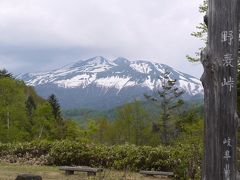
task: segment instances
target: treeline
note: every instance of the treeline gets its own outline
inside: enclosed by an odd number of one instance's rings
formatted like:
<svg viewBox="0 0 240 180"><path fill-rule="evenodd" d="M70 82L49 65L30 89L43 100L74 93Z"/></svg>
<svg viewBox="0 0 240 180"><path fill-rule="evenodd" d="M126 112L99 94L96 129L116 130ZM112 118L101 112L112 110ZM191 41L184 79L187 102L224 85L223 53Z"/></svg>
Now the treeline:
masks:
<svg viewBox="0 0 240 180"><path fill-rule="evenodd" d="M176 111L171 113L168 118L167 126L165 128L163 125L163 119L161 111L158 115L154 115L150 112L145 109L139 101L136 101L132 103L126 104L117 110L115 120L110 120L105 117L100 117L93 119L89 119L86 125L82 126L81 130L86 132L82 134L84 134L87 141L92 142L111 145L118 144L126 144L124 143L139 145L148 145L155 146L161 144L173 144L184 136L195 135L193 136L201 139L203 132L203 122L201 114L199 114L199 110L202 107L196 106L187 111L182 111L179 113ZM164 138L167 135L167 143ZM82 139L83 135L77 138Z"/></svg>
<svg viewBox="0 0 240 180"><path fill-rule="evenodd" d="M37 96L33 88L25 85L24 82L13 78L13 76L5 70L0 70L0 142L28 141L36 139L46 139L51 140L68 138L71 134L78 130L78 125L74 122L70 120L64 120L61 115L60 107L55 96L54 95L50 96L48 100L44 100L42 97Z"/></svg>

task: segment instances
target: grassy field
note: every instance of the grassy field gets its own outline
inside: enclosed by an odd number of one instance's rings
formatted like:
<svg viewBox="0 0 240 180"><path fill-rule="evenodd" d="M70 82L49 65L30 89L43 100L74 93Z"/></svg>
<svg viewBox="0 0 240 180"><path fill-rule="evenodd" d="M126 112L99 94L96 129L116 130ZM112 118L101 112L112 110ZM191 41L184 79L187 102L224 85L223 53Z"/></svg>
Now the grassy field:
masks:
<svg viewBox="0 0 240 180"><path fill-rule="evenodd" d="M168 178L160 177L145 177L137 173L118 171L114 171L106 170L105 169L103 173L99 174L95 177L89 177L84 173L77 172L73 175L67 176L63 172L58 170L58 167L46 166L33 166L16 164L12 164L0 163L0 180L15 180L18 174L27 173L34 173L32 174L40 175L43 179L44 180L139 180L152 180L156 179L169 180Z"/></svg>

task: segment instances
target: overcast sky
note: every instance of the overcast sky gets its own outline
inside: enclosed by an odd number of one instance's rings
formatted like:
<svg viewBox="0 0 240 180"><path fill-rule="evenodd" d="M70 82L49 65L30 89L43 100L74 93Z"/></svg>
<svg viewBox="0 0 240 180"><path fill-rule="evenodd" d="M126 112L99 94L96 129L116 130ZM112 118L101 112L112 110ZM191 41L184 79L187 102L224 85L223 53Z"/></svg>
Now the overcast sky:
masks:
<svg viewBox="0 0 240 180"><path fill-rule="evenodd" d="M201 41L189 35L195 30L195 26L202 22L202 16L198 11L198 7L202 0L0 0L0 68L5 68L14 74L30 72L43 71L57 68L72 62L100 55L112 59L120 56L132 60L142 59L167 64L189 74L200 77L202 73L202 67L200 63L196 64L189 63L185 58L187 54L193 54L198 48L204 46Z"/></svg>

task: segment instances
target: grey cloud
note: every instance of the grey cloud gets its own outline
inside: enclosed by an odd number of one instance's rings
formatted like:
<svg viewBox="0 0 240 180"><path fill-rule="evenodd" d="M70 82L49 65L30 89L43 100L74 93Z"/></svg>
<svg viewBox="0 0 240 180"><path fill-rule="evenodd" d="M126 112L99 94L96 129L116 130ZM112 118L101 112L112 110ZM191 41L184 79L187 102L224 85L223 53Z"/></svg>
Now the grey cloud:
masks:
<svg viewBox="0 0 240 180"><path fill-rule="evenodd" d="M200 47L204 45L200 42L189 35L195 30L195 26L202 21L202 17L198 12L198 6L202 0L177 0L173 1L169 0L70 0L30 0L0 0L0 40L2 48L0 51L0 65L3 65L17 73L26 71L45 70L60 66L76 60L98 55L102 55L108 57L115 57L122 56L131 59L146 59L168 64L178 69L197 76L200 76L202 70L200 65L192 65L185 60L185 55L194 53ZM8 64L5 59L9 59Z"/></svg>

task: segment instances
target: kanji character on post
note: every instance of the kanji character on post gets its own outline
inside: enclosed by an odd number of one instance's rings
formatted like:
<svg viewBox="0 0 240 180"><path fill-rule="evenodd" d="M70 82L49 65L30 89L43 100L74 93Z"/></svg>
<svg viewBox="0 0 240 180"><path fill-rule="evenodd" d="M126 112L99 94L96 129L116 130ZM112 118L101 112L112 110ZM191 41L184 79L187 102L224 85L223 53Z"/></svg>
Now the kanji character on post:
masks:
<svg viewBox="0 0 240 180"><path fill-rule="evenodd" d="M234 82L232 77L230 77L228 81L226 80L228 79L224 78L224 82L222 82L222 86L224 87L225 86L229 86L230 93L234 85Z"/></svg>
<svg viewBox="0 0 240 180"><path fill-rule="evenodd" d="M233 31L222 31L221 36L221 42L226 42L230 45L232 45L233 37Z"/></svg>
<svg viewBox="0 0 240 180"><path fill-rule="evenodd" d="M229 136L228 138L224 138L223 142L224 146L225 144L229 147L233 146L231 144L231 138Z"/></svg>
<svg viewBox="0 0 240 180"><path fill-rule="evenodd" d="M230 168L229 164L226 164L224 168L224 175L226 180L230 180Z"/></svg>
<svg viewBox="0 0 240 180"><path fill-rule="evenodd" d="M224 153L224 157L223 158L227 160L227 161L231 158L230 153L229 149L228 151L227 149Z"/></svg>
<svg viewBox="0 0 240 180"><path fill-rule="evenodd" d="M226 54L225 53L223 60L223 66L229 67L227 66L231 67L235 67L232 65L232 63L234 59L233 58L233 54L228 54L230 53Z"/></svg>

